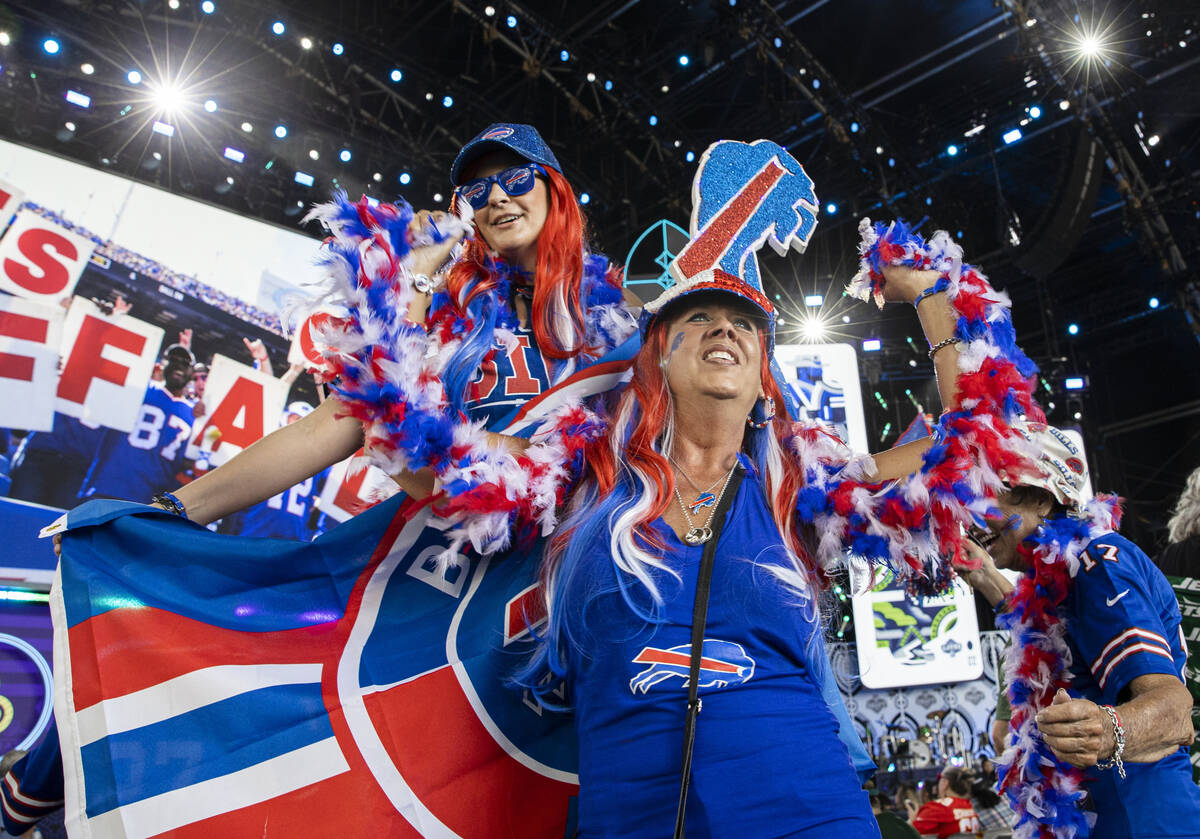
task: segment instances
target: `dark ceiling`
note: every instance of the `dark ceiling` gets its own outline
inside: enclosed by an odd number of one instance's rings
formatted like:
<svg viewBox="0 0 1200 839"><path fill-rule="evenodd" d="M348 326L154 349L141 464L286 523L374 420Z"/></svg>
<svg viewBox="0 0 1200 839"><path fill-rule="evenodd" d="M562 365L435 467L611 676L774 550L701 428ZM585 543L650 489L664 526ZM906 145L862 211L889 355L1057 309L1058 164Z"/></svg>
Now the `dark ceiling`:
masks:
<svg viewBox="0 0 1200 839"><path fill-rule="evenodd" d="M791 327L807 316L804 294L824 293L823 314L835 339L883 338L881 353L864 355L864 383L881 392L889 409L868 398L872 445L888 444L916 412L903 390L928 399L931 367L905 338L921 339L913 313L852 305L838 294L854 269L857 218L904 218L956 234L973 261L1013 296L1018 337L1046 374L1041 394L1054 422L1083 430L1099 486L1128 495L1132 531L1152 546L1187 472L1200 465L1200 344L1187 316L1200 317L1196 264L1200 264L1200 7L1181 1L1075 5L1055 0L916 0L899 4L869 0L595 0L591 2L255 2L216 0L210 14L195 0L128 2L21 0L0 5L0 26L11 42L0 48L0 135L291 228L301 207L335 188L428 206L446 203L448 166L459 146L491 121L531 121L544 133L586 204L596 245L620 260L640 231L662 217L686 224L693 157L718 138L770 138L788 147L813 176L825 210L808 253L788 260L764 257L769 293L778 294ZM161 113L147 92L162 79L178 79L188 103L169 118L178 130L170 140L149 130ZM1099 58L1081 59L1078 44L1089 33L1106 49ZM65 104L67 88L92 97L88 111ZM1064 391L1064 377L1079 374L1088 380L1084 391ZM221 157L227 145L245 152L242 164ZM63 43L53 57L40 47L48 35ZM298 169L316 178L311 189L293 181ZM141 70L142 85L128 83L130 69Z"/></svg>

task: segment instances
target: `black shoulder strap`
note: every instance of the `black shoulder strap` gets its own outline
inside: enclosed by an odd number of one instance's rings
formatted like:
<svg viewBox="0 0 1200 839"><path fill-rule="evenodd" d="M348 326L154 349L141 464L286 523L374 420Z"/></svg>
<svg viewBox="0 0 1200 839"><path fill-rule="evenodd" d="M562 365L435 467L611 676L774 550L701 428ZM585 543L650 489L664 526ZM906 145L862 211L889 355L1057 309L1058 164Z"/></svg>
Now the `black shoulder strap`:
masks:
<svg viewBox="0 0 1200 839"><path fill-rule="evenodd" d="M701 702L698 696L698 684L703 642L706 624L711 581L717 543L726 518L744 475L743 467L739 464L735 469L712 517L712 536L705 544L699 569L693 614L687 708L685 723L682 769L674 839L683 839L687 797L690 784L692 759L697 717L701 709Z"/></svg>

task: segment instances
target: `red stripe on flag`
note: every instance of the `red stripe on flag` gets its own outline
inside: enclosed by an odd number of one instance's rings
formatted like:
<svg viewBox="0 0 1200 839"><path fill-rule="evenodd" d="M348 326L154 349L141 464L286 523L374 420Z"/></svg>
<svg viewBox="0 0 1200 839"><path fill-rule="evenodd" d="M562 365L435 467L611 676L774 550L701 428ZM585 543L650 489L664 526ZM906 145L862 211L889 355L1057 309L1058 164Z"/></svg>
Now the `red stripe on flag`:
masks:
<svg viewBox="0 0 1200 839"><path fill-rule="evenodd" d="M451 669L446 666L410 682L366 697L366 707L392 759L413 791L444 824L458 835L479 839L511 839L514 835L531 839L560 839L564 835L569 797L578 793L578 786L550 779L524 766L506 754L480 722Z"/></svg>

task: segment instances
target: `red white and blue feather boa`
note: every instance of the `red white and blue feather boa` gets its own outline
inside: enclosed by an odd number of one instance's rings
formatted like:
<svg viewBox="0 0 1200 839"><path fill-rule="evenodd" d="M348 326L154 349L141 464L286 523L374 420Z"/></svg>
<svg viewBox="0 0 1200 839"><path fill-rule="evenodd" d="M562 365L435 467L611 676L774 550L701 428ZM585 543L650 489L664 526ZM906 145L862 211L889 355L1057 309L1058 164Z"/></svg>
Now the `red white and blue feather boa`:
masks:
<svg viewBox="0 0 1200 839"><path fill-rule="evenodd" d="M603 433L605 425L595 413L577 401L561 405L544 416L531 435L531 445L518 456L490 442L482 422L472 422L454 405L464 401L447 392L442 377L449 363L482 326L443 294L437 295L427 325L410 322L406 315L414 294L413 279L405 264L414 241L408 229L414 214L409 205L349 201L339 193L332 202L315 207L308 217L319 219L331 233L322 252L327 284L313 306L331 309L339 316L312 328L326 363L320 371L349 413L363 423L366 456L388 474L431 468L442 487L433 499L434 509L449 521L447 561L468 543L482 554L507 548L514 532L519 536L552 530L571 478L579 473L585 444ZM587 303L587 340L604 351L625 339L635 326L623 313L619 290L605 275L607 262L587 254L581 296ZM492 337L502 344L515 342L516 318L508 295L515 272L496 260L496 288L488 293L496 313ZM466 224L452 217L448 224Z"/></svg>
<svg viewBox="0 0 1200 839"><path fill-rule="evenodd" d="M1035 453L1010 424L1023 416L1041 419L1041 412L1031 398L1036 368L1015 343L1008 296L992 288L982 273L962 260L962 249L942 230L927 241L900 221L885 225L861 222L860 267L847 292L861 299L873 298L882 306L883 266L895 264L940 272L935 288L944 292L957 317L954 336L962 345L958 360L958 403L942 414L920 470L905 479L882 485L864 481L872 466L868 457L849 462L817 428L799 428L791 444L805 466L805 483L796 502L800 520L813 526L819 536L816 561L825 569L839 562L844 549L871 562L888 566L916 593L944 592L953 578L952 561L962 556L963 527L982 521L1002 487L1001 474L1013 478L1033 469Z"/></svg>
<svg viewBox="0 0 1200 839"><path fill-rule="evenodd" d="M1079 557L1094 538L1118 528L1121 514L1117 497L1099 495L1086 505L1081 515L1062 515L1047 520L1019 548L1029 568L1007 600L1005 611L998 615L997 624L1011 632L1013 638L1003 664L1012 712L1010 727L1010 745L997 762L1001 785L1017 815L1013 839L1068 839L1088 836L1096 815L1082 811L1084 772L1056 758L1041 738L1034 719L1041 710L1050 706L1057 690L1068 686L1070 655L1060 609L1080 564Z"/></svg>

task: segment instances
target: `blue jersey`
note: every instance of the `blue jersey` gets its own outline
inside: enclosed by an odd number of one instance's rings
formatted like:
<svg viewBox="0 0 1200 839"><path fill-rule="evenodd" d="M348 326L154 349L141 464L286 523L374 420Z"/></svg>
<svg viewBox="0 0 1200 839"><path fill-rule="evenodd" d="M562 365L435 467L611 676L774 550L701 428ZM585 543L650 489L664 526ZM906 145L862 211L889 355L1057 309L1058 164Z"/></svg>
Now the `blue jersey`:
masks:
<svg viewBox="0 0 1200 839"><path fill-rule="evenodd" d="M194 419L193 409L187 399L174 397L157 383L150 383L133 430L127 433L110 430L106 432L86 480L83 497L104 496L147 503L155 493L174 488L179 482L176 476L184 466L186 447Z"/></svg>
<svg viewBox="0 0 1200 839"><path fill-rule="evenodd" d="M289 489L251 507L242 512L225 518L218 531L244 536L291 539L301 541L310 541L317 533L309 525L314 505L319 496L329 471L328 468L316 476L308 478Z"/></svg>
<svg viewBox="0 0 1200 839"><path fill-rule="evenodd" d="M495 341L491 358L482 364L471 383L467 409L471 420L485 420L486 427L493 428L515 410L550 387L549 378L544 359L536 344L531 329L519 327L513 330L518 345L510 350Z"/></svg>
<svg viewBox="0 0 1200 839"><path fill-rule="evenodd" d="M823 649L812 609L800 604L761 566L780 561L784 549L759 483L749 474L740 487L717 547L699 685L704 708L698 719L687 821L688 837L878 836L876 823L822 690ZM671 834L678 798L694 595L702 547L686 547L662 521L656 523L683 582L658 574L665 603L663 622L648 626L634 614L618 592L606 543L597 547L588 566L571 578L588 587L586 616L574 627L583 649L571 654L569 678L580 748L579 836L663 837Z"/></svg>
<svg viewBox="0 0 1200 839"><path fill-rule="evenodd" d="M1126 699L1125 690L1136 677L1149 674L1166 674L1182 680L1187 655L1178 604L1170 584L1141 549L1115 532L1095 538L1080 557L1081 563L1063 607L1072 659L1070 694L1113 706ZM1182 747L1157 763L1125 763L1127 777L1123 781L1115 770L1087 769L1089 796L1098 814L1093 839L1116 839L1120 837L1200 837L1200 790L1193 782L1187 749Z"/></svg>

